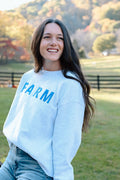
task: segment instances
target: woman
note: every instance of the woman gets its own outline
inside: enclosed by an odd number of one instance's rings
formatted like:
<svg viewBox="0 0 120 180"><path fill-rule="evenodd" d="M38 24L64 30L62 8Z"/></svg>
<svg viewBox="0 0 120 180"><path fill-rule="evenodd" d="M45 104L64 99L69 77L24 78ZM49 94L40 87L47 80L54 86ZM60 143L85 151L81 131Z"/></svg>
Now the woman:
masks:
<svg viewBox="0 0 120 180"><path fill-rule="evenodd" d="M70 37L66 28L60 20L47 19L37 28L33 36L31 47L35 62L35 68L26 73L22 77L13 102L4 126L3 131L9 143L10 149L8 156L0 171L0 179L4 180L15 179L24 180L28 179L33 180L52 180L73 180L74 178L73 168L71 162L75 155L81 143L81 136L82 130L86 130L90 118L94 110L89 98L90 90L89 84L87 82L84 77L80 66L79 61L71 42Z"/></svg>

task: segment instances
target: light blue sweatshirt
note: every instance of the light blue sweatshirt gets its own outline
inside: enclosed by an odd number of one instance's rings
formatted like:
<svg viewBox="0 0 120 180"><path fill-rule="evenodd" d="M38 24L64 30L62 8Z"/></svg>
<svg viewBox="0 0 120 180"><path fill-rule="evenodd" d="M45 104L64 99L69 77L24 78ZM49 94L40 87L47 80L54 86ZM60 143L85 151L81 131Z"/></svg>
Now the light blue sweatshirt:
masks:
<svg viewBox="0 0 120 180"><path fill-rule="evenodd" d="M48 71L42 70L37 73L34 72L34 70L30 70L29 72L25 73L22 77L14 99L6 120L4 126L3 131L9 142L14 144L21 149L36 159L47 175L53 177L54 180L73 180L74 178L73 168L71 162L75 155L80 145L81 141L82 128L84 115L85 106L83 96L81 85L77 81L65 78L61 71ZM69 75L73 76L70 72Z"/></svg>

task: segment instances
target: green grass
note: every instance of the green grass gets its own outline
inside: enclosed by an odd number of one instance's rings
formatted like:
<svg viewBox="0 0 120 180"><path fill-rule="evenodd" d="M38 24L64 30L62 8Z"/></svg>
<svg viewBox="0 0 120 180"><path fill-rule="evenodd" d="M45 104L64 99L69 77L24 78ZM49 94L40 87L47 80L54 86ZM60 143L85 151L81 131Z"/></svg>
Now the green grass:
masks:
<svg viewBox="0 0 120 180"><path fill-rule="evenodd" d="M3 125L9 110L10 106L12 102L12 100L14 96L16 89L6 88L0 88L0 160L3 162L5 158L8 151L8 145L6 140L4 136L3 137L2 129Z"/></svg>
<svg viewBox="0 0 120 180"><path fill-rule="evenodd" d="M88 75L120 75L120 56L108 56L106 57L96 57L95 59L95 57L91 59L81 59L81 62L84 73Z"/></svg>
<svg viewBox="0 0 120 180"><path fill-rule="evenodd" d="M96 100L96 113L94 118L91 122L91 125L87 133L85 133L84 132L81 146L73 162L73 163L75 170L75 180L81 180L79 179L86 180L116 180L120 179L120 155L119 151L120 147L120 109L119 111L120 103L120 94L119 90L111 90L103 91L103 90L99 92L97 91L93 91L93 96Z"/></svg>
<svg viewBox="0 0 120 180"><path fill-rule="evenodd" d="M87 133L83 133L82 142L77 154L72 163L74 167L75 176L75 180L119 180L120 178L120 119L120 90L103 90L98 91L94 89L91 94L96 100L96 105L95 116L91 121L90 126ZM111 56L109 57L103 57L85 60L81 60L84 72L88 74L120 75L120 56ZM3 125L11 104L13 98L15 93L16 89L6 88L0 88L0 161L4 161L8 151L8 145L6 139L3 135L2 130ZM29 70L32 66L28 64L17 65L15 64L11 65L11 67L6 67L11 71L21 71L21 72ZM0 70L1 72L1 65ZM5 70L5 66L4 69Z"/></svg>
<svg viewBox="0 0 120 180"><path fill-rule="evenodd" d="M103 56L99 57L96 57L88 59L80 59L82 67L85 74L94 75L120 75L120 56L108 56L104 57ZM32 68L33 68L33 63L10 63L6 65L0 65L0 71L4 71L17 72L25 72Z"/></svg>
<svg viewBox="0 0 120 180"><path fill-rule="evenodd" d="M33 63L10 63L6 64L0 65L0 72L25 72L31 69L32 67L33 69Z"/></svg>
<svg viewBox="0 0 120 180"><path fill-rule="evenodd" d="M113 90L101 91L93 90L92 95L96 100L96 111L95 116L91 122L87 133L83 133L82 143L77 154L72 163L74 167L75 175L75 180L116 180L120 179L120 172L119 174L120 166L120 155L119 151L120 149L120 113L119 109L120 105L120 94L119 90ZM16 89L6 88L0 88L0 105L1 103L0 110L0 159L3 163L8 151L8 147L6 139L2 133L2 129L4 121L6 117L13 98L15 93Z"/></svg>

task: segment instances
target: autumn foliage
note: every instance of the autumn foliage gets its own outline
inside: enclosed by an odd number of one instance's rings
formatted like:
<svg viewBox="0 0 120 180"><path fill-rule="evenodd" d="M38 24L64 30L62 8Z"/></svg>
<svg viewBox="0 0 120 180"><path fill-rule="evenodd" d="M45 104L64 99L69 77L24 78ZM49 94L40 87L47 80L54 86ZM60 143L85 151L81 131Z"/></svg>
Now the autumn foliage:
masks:
<svg viewBox="0 0 120 180"><path fill-rule="evenodd" d="M0 63L6 63L12 59L19 61L28 61L32 59L30 47L32 35L34 30L44 19L49 18L57 18L63 21L63 22L67 27L70 33L72 41L77 51L80 52L84 50L87 55L90 52L99 52L100 54L102 49L108 49L107 43L103 43L104 47L99 48L95 47L95 43L96 38L99 45L100 38L102 35L113 34L115 37L116 41L113 42L111 38L110 43L115 44L117 51L120 52L120 1L118 0L75 0L36 0L25 4L16 9L9 11L0 11Z"/></svg>

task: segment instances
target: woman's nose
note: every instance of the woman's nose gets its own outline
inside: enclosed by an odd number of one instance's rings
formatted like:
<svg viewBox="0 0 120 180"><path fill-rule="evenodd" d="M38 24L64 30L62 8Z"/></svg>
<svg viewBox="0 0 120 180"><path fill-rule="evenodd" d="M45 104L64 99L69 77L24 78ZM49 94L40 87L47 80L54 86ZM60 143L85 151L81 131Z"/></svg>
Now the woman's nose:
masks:
<svg viewBox="0 0 120 180"><path fill-rule="evenodd" d="M57 43L56 39L55 38L51 38L50 44L52 45L56 45Z"/></svg>

